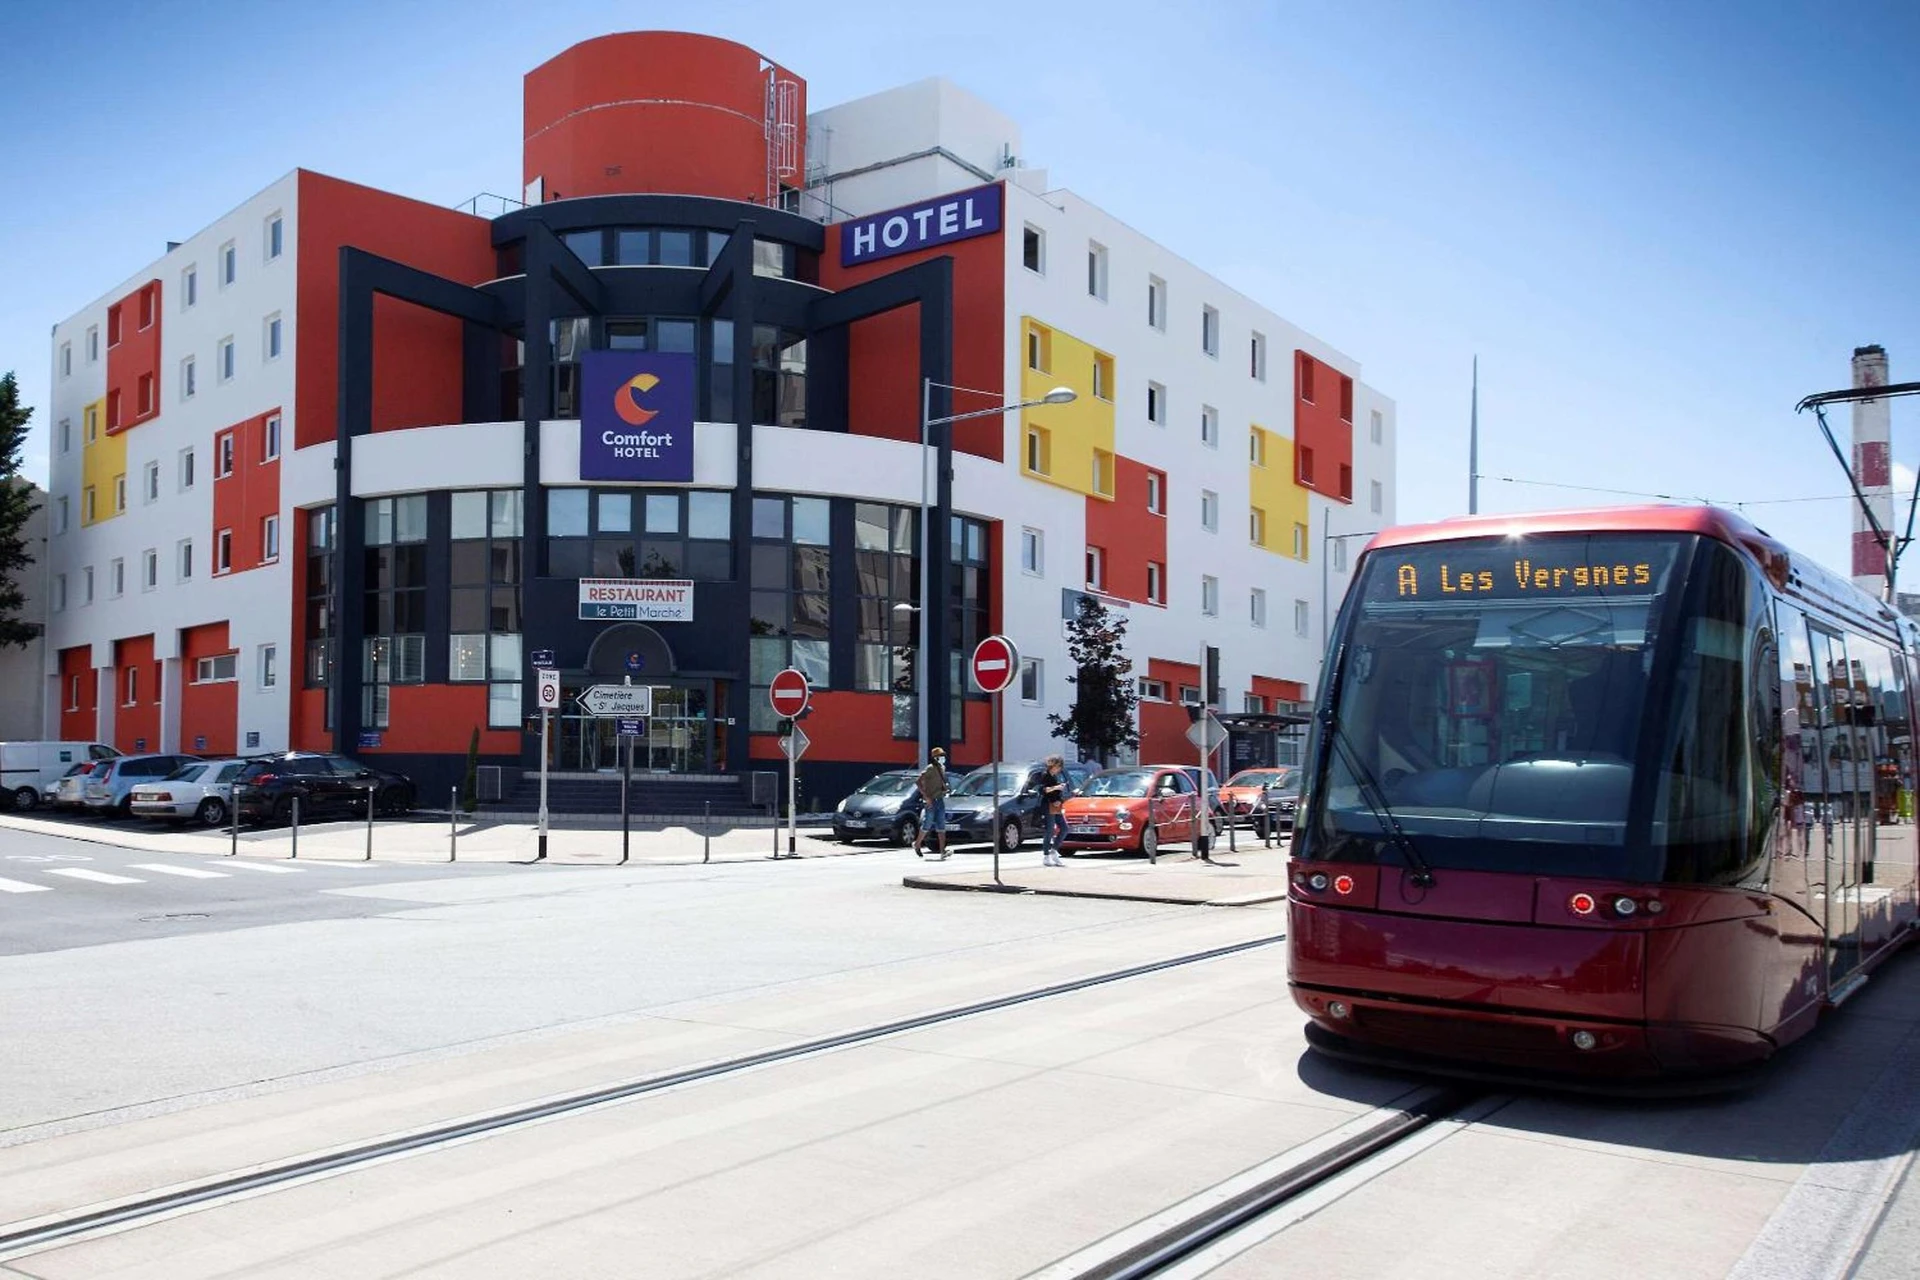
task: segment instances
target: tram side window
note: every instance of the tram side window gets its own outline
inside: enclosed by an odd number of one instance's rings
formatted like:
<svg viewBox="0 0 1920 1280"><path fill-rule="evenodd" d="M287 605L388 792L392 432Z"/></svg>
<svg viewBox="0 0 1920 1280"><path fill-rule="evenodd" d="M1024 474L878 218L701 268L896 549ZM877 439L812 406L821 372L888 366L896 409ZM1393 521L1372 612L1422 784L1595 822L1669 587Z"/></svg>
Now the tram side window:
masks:
<svg viewBox="0 0 1920 1280"><path fill-rule="evenodd" d="M1653 814L1652 845L1666 850L1665 880L1676 883L1730 884L1745 877L1764 855L1763 833L1754 830L1749 807L1755 754L1749 666L1754 648L1749 630L1749 585L1746 568L1730 550L1703 540L1696 556L1661 753L1651 762L1657 770L1657 790Z"/></svg>

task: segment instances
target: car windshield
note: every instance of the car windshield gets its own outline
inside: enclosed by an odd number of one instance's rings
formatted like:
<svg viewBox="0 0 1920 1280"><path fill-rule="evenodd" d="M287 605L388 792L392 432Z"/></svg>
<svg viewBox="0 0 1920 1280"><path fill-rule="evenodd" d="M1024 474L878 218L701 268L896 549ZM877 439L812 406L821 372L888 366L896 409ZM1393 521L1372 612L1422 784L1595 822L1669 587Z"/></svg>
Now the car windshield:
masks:
<svg viewBox="0 0 1920 1280"><path fill-rule="evenodd" d="M1025 783L1025 772L1003 769L996 771L989 768L982 768L967 775L952 790L951 794L959 796L991 796L996 790L995 782L996 774L999 780L997 790L1003 795L1017 793Z"/></svg>
<svg viewBox="0 0 1920 1280"><path fill-rule="evenodd" d="M905 794L913 788L915 780L912 774L898 773L900 774L883 774L872 779L857 789L856 794L876 796L895 796Z"/></svg>
<svg viewBox="0 0 1920 1280"><path fill-rule="evenodd" d="M1255 788L1266 787L1279 781L1286 776L1285 771L1275 769L1271 770L1247 770L1233 776L1226 785L1232 788Z"/></svg>
<svg viewBox="0 0 1920 1280"><path fill-rule="evenodd" d="M1147 795L1154 775L1150 770L1116 770L1095 775L1088 781L1080 794L1091 796L1141 797Z"/></svg>
<svg viewBox="0 0 1920 1280"><path fill-rule="evenodd" d="M174 770L165 780L170 781L197 781L208 767L203 764L190 764Z"/></svg>

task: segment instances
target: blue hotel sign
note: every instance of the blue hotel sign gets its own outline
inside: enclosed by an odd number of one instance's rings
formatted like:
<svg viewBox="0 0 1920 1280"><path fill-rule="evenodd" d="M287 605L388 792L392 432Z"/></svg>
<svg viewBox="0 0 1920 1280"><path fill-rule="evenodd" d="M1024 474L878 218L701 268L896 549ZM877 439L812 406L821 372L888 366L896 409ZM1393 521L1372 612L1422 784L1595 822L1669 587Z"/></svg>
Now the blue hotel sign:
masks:
<svg viewBox="0 0 1920 1280"><path fill-rule="evenodd" d="M1003 188L995 183L847 221L841 228L841 266L849 267L960 240L997 233L1002 227Z"/></svg>
<svg viewBox="0 0 1920 1280"><path fill-rule="evenodd" d="M584 480L690 482L694 475L695 366L692 354L603 350L586 352L582 361L580 477Z"/></svg>

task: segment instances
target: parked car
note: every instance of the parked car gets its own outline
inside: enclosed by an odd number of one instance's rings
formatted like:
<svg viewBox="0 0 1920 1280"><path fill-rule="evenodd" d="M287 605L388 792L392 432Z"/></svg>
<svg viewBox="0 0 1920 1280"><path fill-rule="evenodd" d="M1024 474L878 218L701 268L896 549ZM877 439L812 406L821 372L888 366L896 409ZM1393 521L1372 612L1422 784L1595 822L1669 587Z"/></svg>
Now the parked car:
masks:
<svg viewBox="0 0 1920 1280"><path fill-rule="evenodd" d="M1161 841L1191 841L1197 834L1199 797L1192 779L1184 769L1173 766L1132 766L1103 771L1092 776L1078 794L1065 803L1067 830L1062 846L1063 855L1088 850L1138 850L1154 862Z"/></svg>
<svg viewBox="0 0 1920 1280"><path fill-rule="evenodd" d="M42 804L47 786L57 782L77 764L112 758L120 753L104 743L81 741L8 741L0 744L0 802L9 803L15 810L30 811Z"/></svg>
<svg viewBox="0 0 1920 1280"><path fill-rule="evenodd" d="M82 790L83 803L87 811L96 815L131 816L131 791L135 785L164 778L179 768L199 758L189 755L161 753L123 756L97 762L86 776Z"/></svg>
<svg viewBox="0 0 1920 1280"><path fill-rule="evenodd" d="M238 758L196 762L185 765L158 782L143 782L133 787L130 796L130 811L137 816L169 820L193 818L208 826L218 826L226 822L231 811L232 783L248 762Z"/></svg>
<svg viewBox="0 0 1920 1280"><path fill-rule="evenodd" d="M104 765L103 760L75 766L54 784L51 794L51 803L56 810L76 810L84 808L86 782L95 768Z"/></svg>
<svg viewBox="0 0 1920 1280"><path fill-rule="evenodd" d="M1211 835L1218 835L1224 831L1228 816L1226 811L1219 780L1217 776L1197 765L1180 765L1175 767L1186 773L1196 792L1205 792Z"/></svg>
<svg viewBox="0 0 1920 1280"><path fill-rule="evenodd" d="M1229 817L1236 821L1250 820L1260 806L1265 790L1271 785L1282 782L1298 771L1290 766L1271 767L1246 769L1232 776L1219 790L1222 805Z"/></svg>
<svg viewBox="0 0 1920 1280"><path fill-rule="evenodd" d="M1040 835L1045 814L1040 780L1045 771L1044 761L980 766L963 777L952 788L947 799L948 844L990 840L997 832L1003 852L1017 850L1027 837ZM1063 768L1071 797L1094 772L1087 765L1075 763ZM996 815L994 804L996 770L999 776L1000 805Z"/></svg>
<svg viewBox="0 0 1920 1280"><path fill-rule="evenodd" d="M1291 833L1294 828L1302 792L1303 774L1295 769L1286 777L1266 787L1253 823L1263 839L1282 833Z"/></svg>
<svg viewBox="0 0 1920 1280"><path fill-rule="evenodd" d="M896 770L878 774L840 802L832 816L835 840L846 842L867 838L883 838L895 844L911 844L919 833L924 803L915 784L917 773L912 770Z"/></svg>
<svg viewBox="0 0 1920 1280"><path fill-rule="evenodd" d="M290 752L248 761L235 780L236 801L242 821L253 823L290 821L297 798L302 818L363 814L371 790L376 813L398 814L411 810L415 801L414 783L401 773L378 769L345 756L320 753Z"/></svg>

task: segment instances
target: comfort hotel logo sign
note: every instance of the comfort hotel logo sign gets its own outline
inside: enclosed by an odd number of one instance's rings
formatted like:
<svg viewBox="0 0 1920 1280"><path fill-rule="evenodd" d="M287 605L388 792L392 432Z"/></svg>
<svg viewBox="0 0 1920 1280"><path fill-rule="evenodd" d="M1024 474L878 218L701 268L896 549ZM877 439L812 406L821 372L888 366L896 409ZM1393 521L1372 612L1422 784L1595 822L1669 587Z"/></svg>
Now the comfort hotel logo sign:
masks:
<svg viewBox="0 0 1920 1280"><path fill-rule="evenodd" d="M603 350L585 352L582 363L580 477L585 480L691 482L694 474L693 440L695 369L691 354Z"/></svg>
<svg viewBox="0 0 1920 1280"><path fill-rule="evenodd" d="M1003 188L995 183L852 220L841 225L841 265L845 267L870 262L955 241L996 233L1002 228Z"/></svg>

